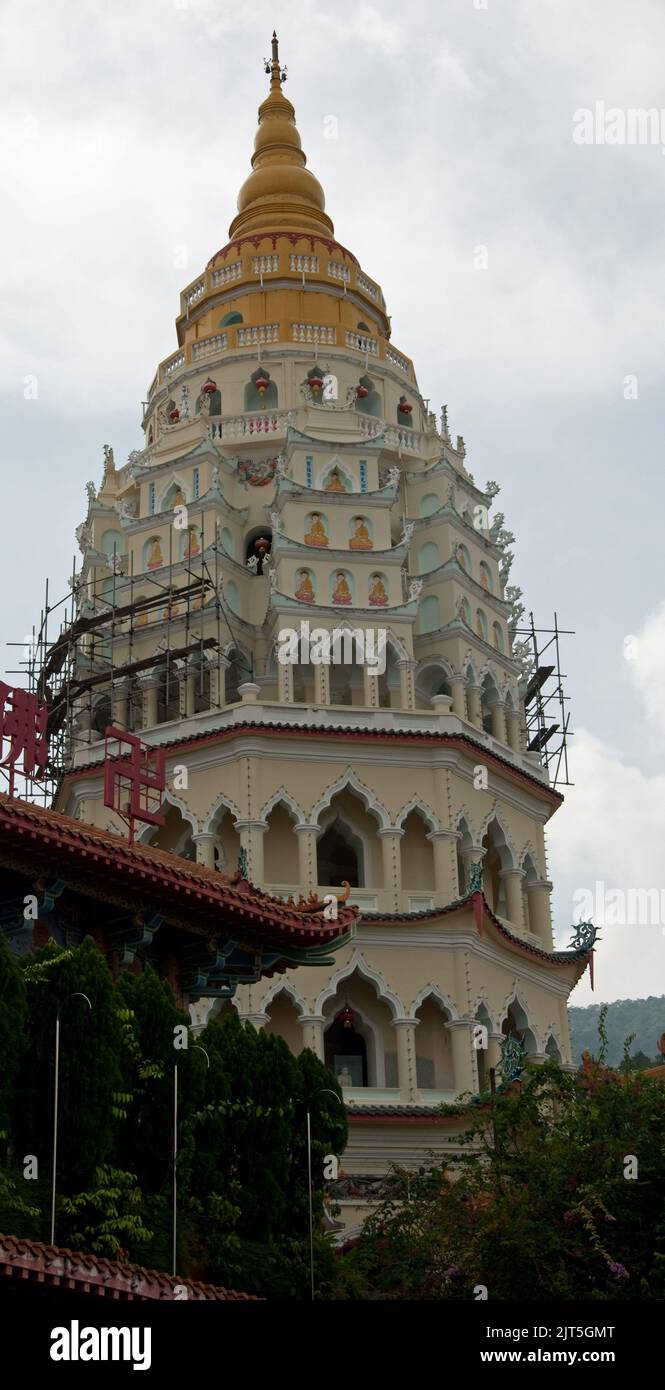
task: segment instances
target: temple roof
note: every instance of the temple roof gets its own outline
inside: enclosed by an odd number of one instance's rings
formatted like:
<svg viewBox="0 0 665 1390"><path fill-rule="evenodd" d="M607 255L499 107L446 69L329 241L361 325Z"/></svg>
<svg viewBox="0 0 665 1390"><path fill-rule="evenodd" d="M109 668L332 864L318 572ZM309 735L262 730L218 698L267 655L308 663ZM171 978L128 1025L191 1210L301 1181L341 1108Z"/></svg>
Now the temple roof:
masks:
<svg viewBox="0 0 665 1390"><path fill-rule="evenodd" d="M34 1282L43 1290L62 1289L68 1292L116 1300L172 1300L176 1288L186 1288L188 1301L262 1301L254 1295L234 1291L224 1287L204 1283L93 1254L80 1252L0 1233L0 1285L23 1289Z"/></svg>
<svg viewBox="0 0 665 1390"><path fill-rule="evenodd" d="M324 904L317 899L284 902L260 891L237 874L228 876L147 844L130 844L123 837L56 812L3 794L0 798L0 863L35 877L64 878L85 895L133 909L158 913L161 919L190 934L202 936L233 934L256 947L269 948L293 965L300 951L321 962L330 950L348 939L358 915L357 909L344 907L341 888L337 921L323 920Z"/></svg>

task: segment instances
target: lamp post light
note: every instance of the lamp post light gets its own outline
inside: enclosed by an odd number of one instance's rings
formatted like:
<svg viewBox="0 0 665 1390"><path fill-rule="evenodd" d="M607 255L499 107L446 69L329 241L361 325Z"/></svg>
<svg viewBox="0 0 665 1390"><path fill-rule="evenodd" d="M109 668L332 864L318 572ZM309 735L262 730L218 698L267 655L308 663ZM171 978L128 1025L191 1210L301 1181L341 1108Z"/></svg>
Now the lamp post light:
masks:
<svg viewBox="0 0 665 1390"><path fill-rule="evenodd" d="M341 1098L336 1092L329 1088L321 1088L307 1098L307 1110L306 1114L307 1130L308 1176L309 1227L310 1253L310 1275L311 1299L314 1300L315 1281L314 1268L313 1212L312 1169L311 1138L311 1115L309 1104L314 1097L321 1094L331 1094L339 1104L343 1105Z"/></svg>
<svg viewBox="0 0 665 1390"><path fill-rule="evenodd" d="M92 1010L91 1002L86 994L77 991L70 994L57 1008L55 1031L55 1063L54 1096L53 1145L52 1180L51 1219L50 1242L54 1246L55 1228L56 1181L58 1125L58 1118L59 1098L58 1094L59 1084L60 1034L60 1015L69 1000L75 997L80 997L85 1000L90 1010Z"/></svg>
<svg viewBox="0 0 665 1390"><path fill-rule="evenodd" d="M177 1062L174 1066L174 1119L172 1173L173 1197L173 1207L172 1218L173 1230L172 1253L172 1273L175 1278L176 1272L177 1218L177 1174L178 1134L178 1067ZM194 1044L191 1050L199 1050L205 1055L208 1070L210 1066L209 1055L204 1047Z"/></svg>

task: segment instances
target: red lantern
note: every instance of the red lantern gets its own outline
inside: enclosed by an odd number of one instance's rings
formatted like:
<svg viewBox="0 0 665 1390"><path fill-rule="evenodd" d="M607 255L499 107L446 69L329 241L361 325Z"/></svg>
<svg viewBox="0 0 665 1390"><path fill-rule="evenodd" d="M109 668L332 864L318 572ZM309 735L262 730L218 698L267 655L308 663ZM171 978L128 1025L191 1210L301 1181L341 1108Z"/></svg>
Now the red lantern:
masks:
<svg viewBox="0 0 665 1390"><path fill-rule="evenodd" d="M265 537L259 537L254 542L254 548L262 558L270 548L270 541Z"/></svg>
<svg viewBox="0 0 665 1390"><path fill-rule="evenodd" d="M412 413L413 408L411 404L405 399L401 399L398 407L400 412L408 415Z"/></svg>
<svg viewBox="0 0 665 1390"><path fill-rule="evenodd" d="M354 1013L347 1004L341 1012L339 1013L337 1021L341 1023L344 1029L352 1029L354 1021Z"/></svg>
<svg viewBox="0 0 665 1390"><path fill-rule="evenodd" d="M356 389L356 397L359 399L365 399L369 394L369 390L365 386L359 385Z"/></svg>
<svg viewBox="0 0 665 1390"><path fill-rule="evenodd" d="M208 378L201 388L202 394L212 395L217 389L216 383L212 379Z"/></svg>
<svg viewBox="0 0 665 1390"><path fill-rule="evenodd" d="M178 408L175 408L169 412L169 418L172 423L178 422L180 418L180 412Z"/></svg>
<svg viewBox="0 0 665 1390"><path fill-rule="evenodd" d="M315 376L309 378L309 386L313 392L318 392L322 390L323 386L323 379L319 377Z"/></svg>
<svg viewBox="0 0 665 1390"><path fill-rule="evenodd" d="M255 387L261 396L264 395L270 383L268 377L260 376L254 380Z"/></svg>

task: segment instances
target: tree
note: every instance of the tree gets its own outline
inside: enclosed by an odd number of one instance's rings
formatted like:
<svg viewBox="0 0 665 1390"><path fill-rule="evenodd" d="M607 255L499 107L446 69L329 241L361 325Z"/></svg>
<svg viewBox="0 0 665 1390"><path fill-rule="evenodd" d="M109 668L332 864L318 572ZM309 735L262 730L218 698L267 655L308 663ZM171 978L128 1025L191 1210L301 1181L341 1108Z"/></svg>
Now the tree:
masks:
<svg viewBox="0 0 665 1390"><path fill-rule="evenodd" d="M23 1048L26 1006L25 987L22 973L16 956L11 953L4 931L0 930L0 1056L2 1060L0 1071L0 1141L8 1136L10 1117L10 1105Z"/></svg>
<svg viewBox="0 0 665 1390"><path fill-rule="evenodd" d="M518 1083L495 1097L494 1106L465 1111L470 1121L461 1158L411 1175L399 1170L392 1174L384 1200L353 1250L340 1263L340 1293L347 1296L407 1298L473 1298L476 1286L485 1285L492 1300L594 1300L662 1298L665 1291L665 1210L662 1181L662 1155L665 1138L665 1088L657 1081L632 1072L622 1076L604 1067L601 1060L572 1075L553 1062L529 1068Z"/></svg>
<svg viewBox="0 0 665 1390"><path fill-rule="evenodd" d="M96 1167L106 1161L113 1150L116 1100L120 1088L122 1039L114 1001L113 982L106 961L89 936L75 950L51 943L23 960L27 1007L23 1052L18 1083L15 1090L13 1126L19 1153L29 1152L37 1155L41 1171L46 1171L52 1152L55 1019L59 1007L61 1012L61 1042L59 1100L58 1191L73 1193L89 1182ZM91 1009L81 997L71 997L83 993L90 999Z"/></svg>

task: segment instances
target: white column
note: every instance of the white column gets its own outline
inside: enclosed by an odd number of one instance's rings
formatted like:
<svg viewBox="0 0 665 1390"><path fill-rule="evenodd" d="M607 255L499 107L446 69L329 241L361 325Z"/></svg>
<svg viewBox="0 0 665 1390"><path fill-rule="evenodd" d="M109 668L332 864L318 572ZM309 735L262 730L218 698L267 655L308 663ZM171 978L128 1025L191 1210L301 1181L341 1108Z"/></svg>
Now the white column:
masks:
<svg viewBox="0 0 665 1390"><path fill-rule="evenodd" d="M216 838L214 832L200 832L192 837L194 843L196 847L196 862L208 868L214 869L215 865L214 853Z"/></svg>
<svg viewBox="0 0 665 1390"><path fill-rule="evenodd" d="M507 744L507 733L505 713L503 705L498 701L491 706L491 728L492 736L502 743Z"/></svg>
<svg viewBox="0 0 665 1390"><path fill-rule="evenodd" d="M363 668L363 697L365 706L371 709L379 709L379 683L378 678L373 672L371 668L366 665Z"/></svg>
<svg viewBox="0 0 665 1390"><path fill-rule="evenodd" d="M158 721L158 694L160 678L152 673L138 675L142 692L142 728L145 730L155 726Z"/></svg>
<svg viewBox="0 0 665 1390"><path fill-rule="evenodd" d="M415 681L414 674L417 663L411 659L404 659L397 662L400 673L400 691L402 708L410 710L415 710Z"/></svg>
<svg viewBox="0 0 665 1390"><path fill-rule="evenodd" d="M552 950L552 936L550 906L550 895L553 887L552 883L546 880L534 880L526 884L528 906L529 924L530 931L538 937L545 949Z"/></svg>
<svg viewBox="0 0 665 1390"><path fill-rule="evenodd" d="M473 685L468 685L466 689L467 697L468 719L471 724L482 730L481 694L480 687Z"/></svg>
<svg viewBox="0 0 665 1390"><path fill-rule="evenodd" d="M188 1005L191 1022L191 1031L195 1036L201 1032L205 1027L209 1019L215 1003L215 998L203 997Z"/></svg>
<svg viewBox="0 0 665 1390"><path fill-rule="evenodd" d="M285 704L293 704L294 695L293 664L284 662L277 661L278 691L278 698L280 703Z"/></svg>
<svg viewBox="0 0 665 1390"><path fill-rule="evenodd" d="M457 896L456 887L456 843L459 838L457 832L449 830L431 831L426 838L432 843L433 848L435 881L435 892L438 905L444 905L454 900Z"/></svg>
<svg viewBox="0 0 665 1390"><path fill-rule="evenodd" d="M237 820L235 824L235 828L239 834L242 848L247 851L248 873L249 881L260 887L264 881L264 837L267 827L267 823L263 821L245 820L247 821Z"/></svg>
<svg viewBox="0 0 665 1390"><path fill-rule="evenodd" d="M474 1020L463 1019L449 1022L447 1026L451 1036L451 1041L455 1090L459 1093L468 1092L474 1093L476 1088L476 1069L474 1064L472 1031L474 1024Z"/></svg>
<svg viewBox="0 0 665 1390"><path fill-rule="evenodd" d="M401 906L402 879L401 858L401 847L400 842L404 834L404 830L396 827L390 827L385 829L381 829L377 832L381 842L383 869L383 888L390 896L391 901L389 910L398 911Z"/></svg>
<svg viewBox="0 0 665 1390"><path fill-rule="evenodd" d="M123 677L113 682L112 691L112 721L115 726L123 730L128 730L128 704L130 688L130 681L128 677Z"/></svg>
<svg viewBox="0 0 665 1390"><path fill-rule="evenodd" d="M314 703L320 706L328 706L330 703L330 683L329 679L330 669L328 665L322 664L313 666L314 678Z"/></svg>
<svg viewBox="0 0 665 1390"><path fill-rule="evenodd" d="M316 847L318 834L318 827L303 823L297 824L294 828L298 838L299 876L300 888L304 895L316 889L318 880Z"/></svg>
<svg viewBox="0 0 665 1390"><path fill-rule="evenodd" d="M419 1020L405 1019L396 1019L391 1021L397 1035L397 1060L398 1082L400 1094L400 1103L407 1104L417 1102L418 1098L416 1056L415 1032Z"/></svg>
<svg viewBox="0 0 665 1390"><path fill-rule="evenodd" d="M517 752L521 751L520 728L520 715L509 709L505 711L506 724L507 742L511 749Z"/></svg>
<svg viewBox="0 0 665 1390"><path fill-rule="evenodd" d="M463 674L453 674L450 678L450 683L452 691L452 712L461 719L466 721L467 717L465 693L465 682Z"/></svg>
<svg viewBox="0 0 665 1390"><path fill-rule="evenodd" d="M500 871L500 877L505 883L506 894L507 916L509 922L515 926L518 931L523 931L524 927L523 881L524 875L522 869L512 868Z"/></svg>
<svg viewBox="0 0 665 1390"><path fill-rule="evenodd" d="M322 1016L312 1015L302 1015L300 1019L303 1032L304 1047L311 1049L320 1060L324 1061L324 1020Z"/></svg>

